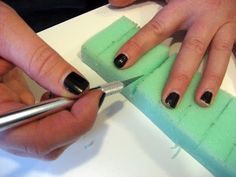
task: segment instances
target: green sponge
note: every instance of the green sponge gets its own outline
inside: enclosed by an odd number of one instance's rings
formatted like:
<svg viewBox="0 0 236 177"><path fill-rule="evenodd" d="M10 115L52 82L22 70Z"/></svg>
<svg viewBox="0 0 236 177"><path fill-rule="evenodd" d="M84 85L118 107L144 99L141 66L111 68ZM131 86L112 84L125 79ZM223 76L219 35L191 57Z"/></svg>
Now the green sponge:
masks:
<svg viewBox="0 0 236 177"><path fill-rule="evenodd" d="M177 144L182 147L198 160L214 174L217 176L232 176L236 175L236 171L233 173L229 171L225 168L225 163L222 159L226 159L226 154L231 154L232 148L235 148L236 138L235 126L236 120L232 113L236 114L236 110L231 105L233 100L235 101L232 96L225 92L219 91L218 95L214 103L208 108L202 108L195 104L194 97L195 89L200 78L200 73L196 74L185 95L180 105L176 108L171 110L162 105L161 101L161 92L163 88L172 64L176 56L170 58L150 75L146 77L144 81L137 86L136 91L130 99L137 107L141 110L159 127ZM234 164L230 164L235 167L230 170L235 169L236 165L236 158ZM224 123L218 120L224 120L224 117L228 120ZM210 135L211 140L206 140L209 135ZM219 132L217 133L210 133L212 132ZM223 119L219 118L223 116ZM216 160L221 159L222 161ZM234 106L236 108L235 103Z"/></svg>
<svg viewBox="0 0 236 177"><path fill-rule="evenodd" d="M114 58L116 53L121 46L139 30L138 26L134 23L125 17L122 17L110 26L101 32L88 40L82 47L81 52L82 58L86 60L83 61L87 64L98 73L107 81L113 81L114 79L119 80L123 80L131 78L135 76L144 75L144 76L151 72L156 68L161 65L168 56L168 49L166 46L162 45L157 46L143 57L139 59L135 66L127 70L120 70L116 69L113 63ZM143 79L140 79L133 84L126 88L123 92L125 94L131 94L135 88L137 83Z"/></svg>
<svg viewBox="0 0 236 177"><path fill-rule="evenodd" d="M196 74L179 106L175 109L171 110L162 105L161 100L161 93L168 76L168 74L175 59L175 55L170 57L168 55L168 49L165 45L160 45L154 48L143 56L135 65L128 69L124 70L120 70L113 66L113 62L115 55L119 48L139 30L136 24L125 17L120 18L108 27L91 38L82 46L82 57L84 61L107 81L122 80L136 76L143 75L143 77L125 89L123 93L126 97L152 120L152 122L165 132L175 143L179 145L187 151L214 174L216 176L236 176L236 132L235 130L236 120L233 115L236 115L236 99L224 91L220 91L213 105L208 108L200 108L194 101L194 92L200 78L200 73Z"/></svg>

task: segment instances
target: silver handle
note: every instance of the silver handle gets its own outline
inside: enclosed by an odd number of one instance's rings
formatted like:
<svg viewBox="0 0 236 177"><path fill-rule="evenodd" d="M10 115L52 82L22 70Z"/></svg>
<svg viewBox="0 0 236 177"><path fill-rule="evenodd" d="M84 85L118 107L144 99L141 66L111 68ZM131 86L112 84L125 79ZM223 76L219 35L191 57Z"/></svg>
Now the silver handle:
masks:
<svg viewBox="0 0 236 177"><path fill-rule="evenodd" d="M66 99L67 98L58 97L60 98L55 98L50 100L44 101L34 105L25 107L11 112L5 113L7 114L0 115L0 131L3 131L26 123L44 117L53 113L69 107L74 103L74 100Z"/></svg>
<svg viewBox="0 0 236 177"><path fill-rule="evenodd" d="M34 105L25 107L2 115L0 115L0 131L3 131L26 123L46 116L64 109L67 108L71 107L75 100L67 99L68 98L58 97L60 98L55 98L50 100L44 101ZM116 81L109 83L90 89L90 90L99 89L104 92L107 96L120 92L122 89L138 79L143 76L139 76L127 80L121 81Z"/></svg>

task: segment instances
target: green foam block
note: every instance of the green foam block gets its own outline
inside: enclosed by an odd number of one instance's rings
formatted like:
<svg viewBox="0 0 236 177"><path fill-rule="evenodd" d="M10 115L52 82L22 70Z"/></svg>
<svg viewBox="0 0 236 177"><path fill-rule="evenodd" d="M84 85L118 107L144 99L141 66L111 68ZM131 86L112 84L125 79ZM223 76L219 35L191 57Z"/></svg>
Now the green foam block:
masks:
<svg viewBox="0 0 236 177"><path fill-rule="evenodd" d="M124 90L123 94L146 115L156 125L166 133L174 142L182 147L207 168L216 176L236 176L236 132L235 128L236 122L236 118L234 118L236 114L236 99L229 94L220 90L218 95L213 105L208 108L200 108L194 101L194 97L195 89L201 77L199 73L195 75L186 93L179 106L173 110L166 108L161 102L161 96L162 90L168 77L169 72L175 59L175 55L170 57L168 55L168 48L163 45L159 45L154 48L143 56L135 65L128 69L124 70L120 70L113 66L113 61L116 53L123 44L139 30L138 26L133 22L125 17L123 17L92 37L83 45L81 50L83 61L86 63L107 81L122 80L143 74L144 76Z"/></svg>
<svg viewBox="0 0 236 177"><path fill-rule="evenodd" d="M120 18L110 26L101 32L88 40L82 47L81 52L82 58L86 60L83 61L87 64L98 73L107 81L113 81L114 79L119 80L123 80L131 78L135 76L144 75L144 77L151 72L156 68L160 66L168 56L168 49L166 46L162 45L157 46L143 57L139 59L135 66L127 70L120 70L116 69L113 63L114 58L116 53L121 46L139 30L139 27L134 23L125 17ZM140 79L133 84L127 87L123 92L126 95L131 94L136 87L137 83L138 83L143 79ZM103 47L103 48L96 42L100 41ZM98 45L98 47L95 46Z"/></svg>

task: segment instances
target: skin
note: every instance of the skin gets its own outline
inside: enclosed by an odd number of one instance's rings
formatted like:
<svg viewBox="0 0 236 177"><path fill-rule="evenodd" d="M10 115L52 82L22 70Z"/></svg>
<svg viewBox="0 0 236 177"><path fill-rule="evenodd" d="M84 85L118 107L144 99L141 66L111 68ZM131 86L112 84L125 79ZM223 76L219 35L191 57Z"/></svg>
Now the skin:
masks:
<svg viewBox="0 0 236 177"><path fill-rule="evenodd" d="M36 35L16 13L15 11L1 1L0 2L0 96L0 114L34 103L35 100L24 79L19 68L25 72L42 86L56 95L75 98L75 96L66 90L63 85L64 78L73 71L79 73L77 70L70 65L58 54ZM95 120L98 109L99 100L102 94L101 91L96 91L88 92L73 104L70 110L64 110L41 119L0 133L0 148L14 154L22 156L51 160L56 158L71 144L77 140L80 136L91 128ZM53 67L53 72L50 71Z"/></svg>
<svg viewBox="0 0 236 177"><path fill-rule="evenodd" d="M165 39L178 30L188 30L175 62L169 75L169 78L163 91L162 100L164 104L167 97L173 91L177 92L180 96L180 101L183 96L194 74L197 70L207 49L209 49L208 57L202 78L196 90L195 101L201 106L205 107L210 105L204 102L200 99L205 91L210 91L213 95L213 100L219 89L225 74L234 43L236 42L236 0L169 0L165 6L132 38L118 51L117 55L121 53L125 54L129 59L122 69L125 69L130 67L146 52L163 41ZM137 0L109 0L111 5L117 7L122 7L130 5Z"/></svg>

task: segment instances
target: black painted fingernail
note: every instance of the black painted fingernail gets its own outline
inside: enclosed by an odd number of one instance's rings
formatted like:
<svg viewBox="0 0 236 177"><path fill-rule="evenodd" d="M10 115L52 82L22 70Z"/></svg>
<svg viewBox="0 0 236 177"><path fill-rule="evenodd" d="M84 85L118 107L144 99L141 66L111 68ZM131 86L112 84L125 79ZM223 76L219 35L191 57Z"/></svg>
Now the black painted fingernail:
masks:
<svg viewBox="0 0 236 177"><path fill-rule="evenodd" d="M165 104L170 108L175 108L177 104L180 97L179 94L178 94L175 92L171 92L167 97L165 100Z"/></svg>
<svg viewBox="0 0 236 177"><path fill-rule="evenodd" d="M212 98L213 94L209 91L205 91L201 97L200 99L205 103L208 105L211 103Z"/></svg>
<svg viewBox="0 0 236 177"><path fill-rule="evenodd" d="M78 95L82 93L89 85L89 82L85 79L76 73L74 72L72 72L65 78L64 83L64 87L70 92L76 95Z"/></svg>
<svg viewBox="0 0 236 177"><path fill-rule="evenodd" d="M128 59L128 57L127 56L123 54L119 54L114 60L114 65L118 68L122 68L126 63Z"/></svg>
<svg viewBox="0 0 236 177"><path fill-rule="evenodd" d="M105 98L106 94L104 92L100 98L98 107L100 108Z"/></svg>

